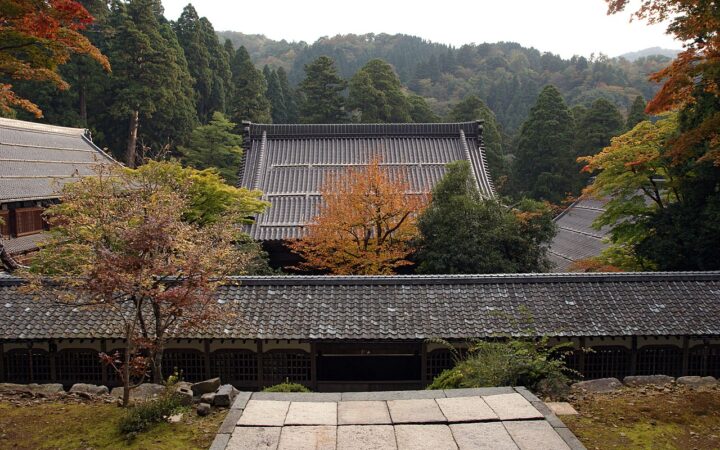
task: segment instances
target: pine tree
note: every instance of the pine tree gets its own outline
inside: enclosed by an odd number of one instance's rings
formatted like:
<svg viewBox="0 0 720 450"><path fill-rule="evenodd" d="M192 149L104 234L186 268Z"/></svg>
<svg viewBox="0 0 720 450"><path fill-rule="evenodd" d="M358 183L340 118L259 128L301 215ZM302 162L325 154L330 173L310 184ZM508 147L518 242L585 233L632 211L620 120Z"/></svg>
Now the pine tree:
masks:
<svg viewBox="0 0 720 450"><path fill-rule="evenodd" d="M286 119L287 123L298 123L299 119L299 111L298 107L297 94L294 89L290 87L286 71L283 67L279 67L276 72L277 77L285 103Z"/></svg>
<svg viewBox="0 0 720 450"><path fill-rule="evenodd" d="M177 149L182 156L185 163L197 169L217 168L220 174L228 184L235 185L237 181L237 172L242 155L242 136L232 133L236 125L228 120L221 112L214 112L210 122L194 129L186 146L181 146Z"/></svg>
<svg viewBox="0 0 720 450"><path fill-rule="evenodd" d="M287 116L287 110L285 98L276 72L271 69L266 64L263 69L263 74L267 82L267 91L266 95L271 105L271 113L273 123L288 123Z"/></svg>
<svg viewBox="0 0 720 450"><path fill-rule="evenodd" d="M399 79L390 65L378 58L370 61L353 76L349 84L348 107L355 111L359 116L359 121L365 123L390 123L395 122L406 123L412 121L410 114L410 106Z"/></svg>
<svg viewBox="0 0 720 450"><path fill-rule="evenodd" d="M642 96L637 96L634 101L629 111L627 119L625 125L626 130L629 130L633 128L639 123L648 119L648 116L645 112L646 106L646 102Z"/></svg>
<svg viewBox="0 0 720 450"><path fill-rule="evenodd" d="M615 105L604 99L600 98L594 102L576 125L577 127L576 156L595 155L610 144L610 139L621 134L625 126L622 116Z"/></svg>
<svg viewBox="0 0 720 450"><path fill-rule="evenodd" d="M452 122L461 122L477 120L483 120L483 137L485 154L491 175L497 185L503 185L502 181L508 176L509 169L509 165L503 149L503 139L498 127L495 115L485 104L481 99L474 95L471 95L455 105L448 116L448 120Z"/></svg>
<svg viewBox="0 0 720 450"><path fill-rule="evenodd" d="M518 147L514 164L514 183L518 192L536 199L558 203L565 198L568 193L576 193L579 187L578 176L579 167L575 161L575 154L573 150L574 124L573 118L560 93L554 86L549 85L542 90L526 121L522 126L518 141Z"/></svg>
<svg viewBox="0 0 720 450"><path fill-rule="evenodd" d="M347 115L344 109L345 100L342 94L348 84L338 74L332 59L326 56L321 56L304 67L306 75L305 79L300 83L299 90L302 96L300 107L300 120L304 123L343 123L347 121Z"/></svg>
<svg viewBox="0 0 720 450"><path fill-rule="evenodd" d="M230 105L231 119L237 123L247 120L258 123L267 123L271 121L270 104L266 96L267 84L261 71L255 68L245 47L241 46L235 53L231 66L232 75L233 95Z"/></svg>

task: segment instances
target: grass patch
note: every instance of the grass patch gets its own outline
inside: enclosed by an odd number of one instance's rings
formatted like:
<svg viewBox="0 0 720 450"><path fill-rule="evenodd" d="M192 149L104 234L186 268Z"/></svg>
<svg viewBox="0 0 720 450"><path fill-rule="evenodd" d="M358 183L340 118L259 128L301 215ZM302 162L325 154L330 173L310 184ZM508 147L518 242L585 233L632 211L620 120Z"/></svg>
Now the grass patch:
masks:
<svg viewBox="0 0 720 450"><path fill-rule="evenodd" d="M118 424L128 411L115 405L101 404L80 404L42 403L27 407L18 407L8 403L0 403L0 442L10 443L10 448L19 450L50 449L74 450L79 449L132 449L136 450L205 449L209 447L227 411L219 409L206 417L199 417L190 409L179 423L160 423L143 433L138 434L132 442L127 442L126 437L119 432Z"/></svg>
<svg viewBox="0 0 720 450"><path fill-rule="evenodd" d="M263 391L266 392L311 392L311 390L301 384L296 383L292 383L286 380L285 382L264 388Z"/></svg>

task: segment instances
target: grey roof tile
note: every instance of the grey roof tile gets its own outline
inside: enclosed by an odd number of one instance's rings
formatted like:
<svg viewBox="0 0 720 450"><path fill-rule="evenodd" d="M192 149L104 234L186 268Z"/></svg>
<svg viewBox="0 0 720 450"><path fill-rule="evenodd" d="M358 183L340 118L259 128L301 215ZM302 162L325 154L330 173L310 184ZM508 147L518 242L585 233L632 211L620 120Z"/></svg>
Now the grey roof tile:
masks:
<svg viewBox="0 0 720 450"><path fill-rule="evenodd" d="M609 245L603 239L608 235L610 228L606 226L599 230L595 229L592 225L599 215L603 213L606 201L588 198L582 198L572 204L556 218L557 232L549 248L548 255L555 272L565 272L570 269L574 262L584 259L597 256Z"/></svg>

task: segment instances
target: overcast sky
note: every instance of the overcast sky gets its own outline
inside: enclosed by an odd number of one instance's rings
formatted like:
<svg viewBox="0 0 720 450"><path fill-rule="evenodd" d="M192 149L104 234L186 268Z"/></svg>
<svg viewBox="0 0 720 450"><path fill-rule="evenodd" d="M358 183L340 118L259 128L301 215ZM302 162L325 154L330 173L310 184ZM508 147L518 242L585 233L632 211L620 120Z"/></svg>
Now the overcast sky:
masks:
<svg viewBox="0 0 720 450"><path fill-rule="evenodd" d="M273 39L314 42L318 37L352 33L402 33L419 36L432 41L458 46L468 43L511 41L567 57L601 52L613 56L650 47L680 48L681 44L665 34L665 26L649 26L643 22L629 22L629 13L607 16L605 0L362 0L353 2L333 0L280 0L266 1L230 0L196 0L192 2L200 15L208 17L216 30L231 30L251 34L263 34ZM176 20L189 0L163 0L167 19Z"/></svg>

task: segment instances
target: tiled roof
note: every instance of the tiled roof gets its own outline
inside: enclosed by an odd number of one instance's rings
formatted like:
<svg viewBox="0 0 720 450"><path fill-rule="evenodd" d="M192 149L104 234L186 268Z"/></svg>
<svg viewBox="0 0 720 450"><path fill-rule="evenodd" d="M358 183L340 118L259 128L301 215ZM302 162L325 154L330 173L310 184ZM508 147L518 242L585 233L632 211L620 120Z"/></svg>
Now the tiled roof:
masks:
<svg viewBox="0 0 720 450"><path fill-rule="evenodd" d="M10 239L0 238L0 242L9 254L14 255L36 250L39 242L47 238L47 234L43 232L44 233L39 233Z"/></svg>
<svg viewBox="0 0 720 450"><path fill-rule="evenodd" d="M233 278L233 283L220 288L217 296L228 314L196 333L183 333L182 338L296 339L331 340L419 340L434 337L453 339L528 334L559 336L697 335L720 336L720 272L683 273L541 274L502 275L335 277L290 276ZM92 338L121 336L118 323L94 310L52 304L49 300L39 300L18 291L19 279L0 274L0 339Z"/></svg>
<svg viewBox="0 0 720 450"><path fill-rule="evenodd" d="M256 240L279 240L300 237L302 228L315 215L320 199L319 191L326 177L352 166L367 164L376 154L391 172L404 172L414 192L428 193L443 175L447 163L459 160L470 160L480 191L487 196L494 196L494 190L484 157L480 122L439 124L350 124L328 125L267 125L246 123L244 141L245 153L240 171L241 186L261 190L272 205L268 211L258 217L250 232Z"/></svg>
<svg viewBox="0 0 720 450"><path fill-rule="evenodd" d="M548 254L550 259L554 266L553 270L557 272L566 272L575 261L597 256L608 246L603 240L611 229L606 226L598 230L592 227L593 221L604 212L605 201L588 198L582 198L571 205L554 220L557 225L557 233L552 242Z"/></svg>
<svg viewBox="0 0 720 450"><path fill-rule="evenodd" d="M80 176L92 174L91 166L98 162L111 162L111 158L91 142L84 129L70 128L0 118L0 203L14 201L56 198L63 183L76 179Z"/></svg>

